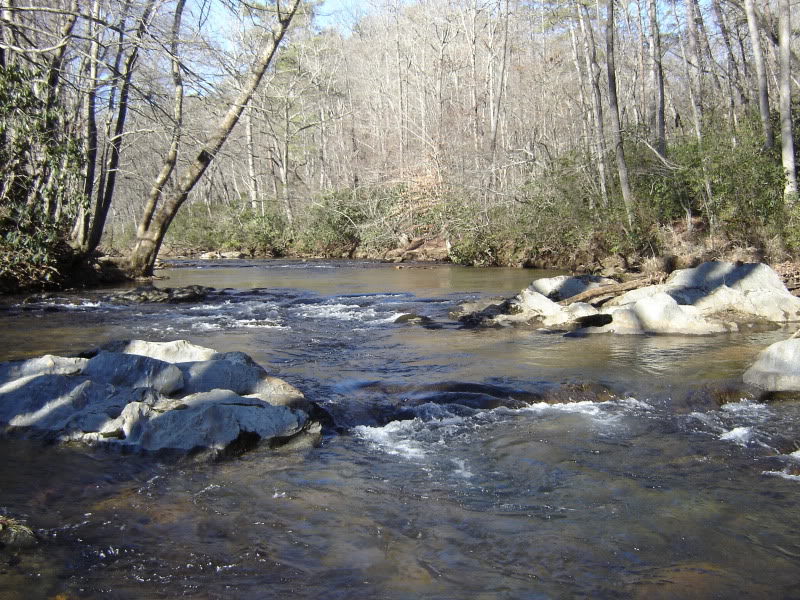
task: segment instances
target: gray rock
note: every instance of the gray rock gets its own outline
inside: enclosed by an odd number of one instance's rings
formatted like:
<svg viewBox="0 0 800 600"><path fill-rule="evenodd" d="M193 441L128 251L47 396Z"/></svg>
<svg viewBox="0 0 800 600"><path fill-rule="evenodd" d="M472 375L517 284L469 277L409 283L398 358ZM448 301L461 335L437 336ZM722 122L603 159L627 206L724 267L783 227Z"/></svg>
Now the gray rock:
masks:
<svg viewBox="0 0 800 600"><path fill-rule="evenodd" d="M109 422L100 433L92 436L92 440L128 446L147 451L175 450L185 452L200 449L224 451L243 436L251 436L250 444L262 441L289 437L301 431L307 420L307 414L281 406L274 406L256 398L247 398L226 390L215 390L188 396L179 400L163 400L155 406L137 402L128 404L117 419Z"/></svg>
<svg viewBox="0 0 800 600"><path fill-rule="evenodd" d="M220 253L220 257L224 259L242 259L246 257L246 255L239 251L227 251Z"/></svg>
<svg viewBox="0 0 800 600"><path fill-rule="evenodd" d="M103 351L90 359L82 371L82 375L97 383L105 383L119 386L135 388L140 387L150 387L164 395L170 395L183 387L184 383L181 371L175 366L163 361L139 355Z"/></svg>
<svg viewBox="0 0 800 600"><path fill-rule="evenodd" d="M772 344L758 354L754 363L745 372L743 376L744 382L768 391L777 392L800 391L800 339L790 339Z"/></svg>
<svg viewBox="0 0 800 600"><path fill-rule="evenodd" d="M159 396L150 388L121 388L95 383L84 377L73 377L55 374L25 376L0 387L0 420L13 429L23 429L32 437L46 437L56 434L62 438L76 433L97 432L109 421L119 416L126 405L132 402L153 404Z"/></svg>
<svg viewBox="0 0 800 600"><path fill-rule="evenodd" d="M268 375L266 371L246 354L237 352L214 355L211 360L177 364L183 374L185 383L182 393L186 395L218 389L229 390L244 396L256 397L273 405L289 406L308 411L310 405L299 390L282 380Z"/></svg>
<svg viewBox="0 0 800 600"><path fill-rule="evenodd" d="M0 382L0 424L5 425L4 432L65 442L70 441L148 451L168 450L182 452L205 449L212 453L244 451L265 440L275 441L292 436L307 427L312 406L295 387L270 375L247 355L240 352L219 353L184 341L154 343L137 340L109 343L91 359L69 359L50 357L0 364L0 371L9 381ZM167 397L182 392L180 397Z"/></svg>
<svg viewBox="0 0 800 600"><path fill-rule="evenodd" d="M152 285L144 285L128 291L120 292L112 295L108 298L112 303L127 305L131 304L154 303L179 303L198 302L204 299L214 288L207 287L196 285L188 286L181 288L159 288Z"/></svg>

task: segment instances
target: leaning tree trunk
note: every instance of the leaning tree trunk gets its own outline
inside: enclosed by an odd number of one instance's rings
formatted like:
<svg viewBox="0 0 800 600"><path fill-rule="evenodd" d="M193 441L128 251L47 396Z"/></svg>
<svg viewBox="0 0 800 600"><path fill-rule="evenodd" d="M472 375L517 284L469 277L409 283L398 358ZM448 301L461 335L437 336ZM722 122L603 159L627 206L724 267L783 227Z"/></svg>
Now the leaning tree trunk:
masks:
<svg viewBox="0 0 800 600"><path fill-rule="evenodd" d="M139 230L136 243L127 259L127 269L132 276L151 275L156 258L164 237L173 219L193 188L201 178L213 159L223 146L258 87L278 48L302 0L292 0L288 10L282 11L278 8L278 27L272 32L271 39L265 45L244 86L205 144L200 149L184 174L179 179L174 190L167 196L163 203L154 214L147 227Z"/></svg>
<svg viewBox="0 0 800 600"><path fill-rule="evenodd" d="M779 31L780 57L779 82L782 160L785 174L784 200L787 205L793 205L797 192L797 181L791 108L791 45L790 0L779 0Z"/></svg>

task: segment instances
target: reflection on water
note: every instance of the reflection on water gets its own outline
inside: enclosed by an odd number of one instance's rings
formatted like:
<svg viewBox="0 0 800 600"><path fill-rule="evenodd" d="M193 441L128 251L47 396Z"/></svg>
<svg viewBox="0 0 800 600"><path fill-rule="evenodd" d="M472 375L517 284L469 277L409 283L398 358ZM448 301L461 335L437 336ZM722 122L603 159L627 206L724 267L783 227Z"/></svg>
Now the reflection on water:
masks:
<svg viewBox="0 0 800 600"><path fill-rule="evenodd" d="M36 551L0 551L0 598L257 598L290 595L301 598L639 598L796 597L800 568L795 472L800 472L800 404L791 401L767 405L745 400L721 406L704 399L705 388L734 382L761 347L786 336L783 332L716 336L707 338L594 336L574 338L523 329L463 330L446 316L456 302L514 293L545 273L508 269L486 270L445 266L417 269L346 262L272 261L172 270L160 285L202 284L231 289L196 305L118 307L86 294L68 300L12 306L0 313L4 340L0 359L79 351L113 338L186 339L224 351L243 350L326 406L344 428L343 434L328 433L321 448L293 452L260 450L236 460L209 465L178 464L7 440L0 442L0 509L30 519L46 540ZM599 382L616 392L610 400L551 405L536 400L556 383ZM404 312L428 316L443 327L435 330L392 321Z"/></svg>

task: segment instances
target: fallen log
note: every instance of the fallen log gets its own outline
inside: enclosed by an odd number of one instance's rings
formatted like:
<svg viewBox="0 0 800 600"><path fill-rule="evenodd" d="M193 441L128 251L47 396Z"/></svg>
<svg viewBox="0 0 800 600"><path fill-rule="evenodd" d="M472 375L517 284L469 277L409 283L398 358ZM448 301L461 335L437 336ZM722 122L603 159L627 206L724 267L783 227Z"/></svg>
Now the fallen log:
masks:
<svg viewBox="0 0 800 600"><path fill-rule="evenodd" d="M657 283L661 283L662 278L657 274L621 283L603 286L585 291L576 295L560 301L559 304L565 306L578 302L589 302L594 301L600 303L623 293Z"/></svg>

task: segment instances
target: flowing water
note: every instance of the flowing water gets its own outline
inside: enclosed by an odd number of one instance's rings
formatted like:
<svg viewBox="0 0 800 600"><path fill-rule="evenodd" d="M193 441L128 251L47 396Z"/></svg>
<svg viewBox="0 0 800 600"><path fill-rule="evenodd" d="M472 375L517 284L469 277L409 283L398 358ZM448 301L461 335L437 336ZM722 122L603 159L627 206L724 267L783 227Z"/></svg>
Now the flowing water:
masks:
<svg viewBox="0 0 800 600"><path fill-rule="evenodd" d="M166 271L161 286L208 285L222 290L198 304L117 306L92 293L67 294L27 304L14 300L0 310L0 360L75 353L117 338L184 339L222 351L241 350L327 408L334 421L318 448L258 450L237 459L203 465L6 440L0 443L0 509L29 521L46 539L36 550L0 551L0 598L326 598L404 599L673 598L800 598L800 445L800 401L761 403L734 395L721 405L714 390L730 388L761 348L788 335L786 331L701 337L572 337L520 328L464 330L447 313L462 301L514 293L548 272L444 266L399 269L371 263L266 261L186 266ZM407 312L431 318L423 325L393 322ZM574 402L551 404L539 401L553 394Z"/></svg>

